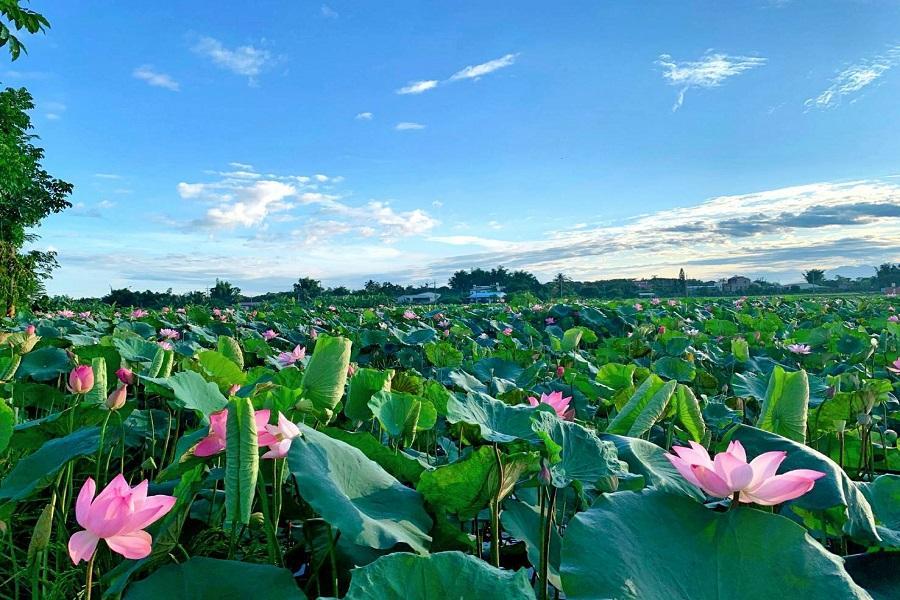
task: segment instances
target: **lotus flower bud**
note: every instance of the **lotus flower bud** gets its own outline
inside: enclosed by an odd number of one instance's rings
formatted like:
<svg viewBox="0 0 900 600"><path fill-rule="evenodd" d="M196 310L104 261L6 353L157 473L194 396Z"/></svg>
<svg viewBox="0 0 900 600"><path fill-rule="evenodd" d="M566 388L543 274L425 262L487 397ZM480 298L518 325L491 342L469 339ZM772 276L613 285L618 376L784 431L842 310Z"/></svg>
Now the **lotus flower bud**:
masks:
<svg viewBox="0 0 900 600"><path fill-rule="evenodd" d="M349 364L348 367L347 372L347 376L349 377L353 377L356 371L356 366L355 368L354 364Z"/></svg>
<svg viewBox="0 0 900 600"><path fill-rule="evenodd" d="M84 394L90 391L94 385L94 374L91 366L85 365L77 365L70 373L68 379L68 388L70 392L77 394Z"/></svg>
<svg viewBox="0 0 900 600"><path fill-rule="evenodd" d="M106 407L110 410L117 410L124 406L127 395L127 385L122 385L109 394L106 401Z"/></svg>
<svg viewBox="0 0 900 600"><path fill-rule="evenodd" d="M564 376L565 372L565 367L559 365L556 369L556 375L558 378L562 378Z"/></svg>
<svg viewBox="0 0 900 600"><path fill-rule="evenodd" d="M546 458L542 458L541 463L540 470L538 474L538 480L541 485L548 486L552 484L552 475L549 467L549 463Z"/></svg>
<svg viewBox="0 0 900 600"><path fill-rule="evenodd" d="M133 385L135 381L135 376L132 370L123 366L116 371L117 378L124 384L129 385Z"/></svg>
<svg viewBox="0 0 900 600"><path fill-rule="evenodd" d="M229 389L229 396L231 396L236 395L241 388L242 387L238 384L233 384Z"/></svg>
<svg viewBox="0 0 900 600"><path fill-rule="evenodd" d="M34 325L30 324L26 327L25 331L26 335L30 337L34 335L35 335L36 329Z"/></svg>

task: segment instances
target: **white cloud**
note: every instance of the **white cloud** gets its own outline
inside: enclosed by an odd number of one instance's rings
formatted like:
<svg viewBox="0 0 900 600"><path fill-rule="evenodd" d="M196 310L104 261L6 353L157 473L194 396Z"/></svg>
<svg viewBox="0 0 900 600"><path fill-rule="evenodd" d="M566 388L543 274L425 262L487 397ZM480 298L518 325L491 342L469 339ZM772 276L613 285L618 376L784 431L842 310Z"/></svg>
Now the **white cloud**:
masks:
<svg viewBox="0 0 900 600"><path fill-rule="evenodd" d="M335 19L339 18L339 13L332 8L326 4L322 4L320 8L320 13L324 18Z"/></svg>
<svg viewBox="0 0 900 600"><path fill-rule="evenodd" d="M395 91L398 94L404 95L409 94L419 94L434 88L440 83L436 80L421 80L412 82L401 88Z"/></svg>
<svg viewBox="0 0 900 600"><path fill-rule="evenodd" d="M427 240L457 246L477 246L487 248L493 250L506 250L514 248L516 244L507 241L485 238L477 236L457 235L452 236L432 236Z"/></svg>
<svg viewBox="0 0 900 600"><path fill-rule="evenodd" d="M390 241L400 237L406 237L423 235L438 225L438 221L420 209L397 212L386 202L373 200L362 206L353 207L337 202L327 205L324 209L326 213L339 215L365 229L373 236L376 232L385 240ZM372 227L378 225L377 229Z"/></svg>
<svg viewBox="0 0 900 600"><path fill-rule="evenodd" d="M360 120L372 120L374 116L372 112L359 112L355 117L355 119Z"/></svg>
<svg viewBox="0 0 900 600"><path fill-rule="evenodd" d="M246 187L239 189L234 199L207 210L205 217L198 224L208 226L215 229L232 229L239 226L247 228L261 225L270 214L291 209L292 204L286 201L290 197L295 195L297 190L293 186L277 181L258 181Z"/></svg>
<svg viewBox="0 0 900 600"><path fill-rule="evenodd" d="M326 175L322 174L315 174L314 177L317 182L323 183L328 181L329 179L330 178Z"/></svg>
<svg viewBox="0 0 900 600"><path fill-rule="evenodd" d="M57 120L62 117L62 113L66 111L67 107L64 103L58 102L42 102L40 106L45 111L45 117L50 120Z"/></svg>
<svg viewBox="0 0 900 600"><path fill-rule="evenodd" d="M416 130L420 130L425 128L425 125L419 123L413 122L400 122L395 125L395 129L399 131Z"/></svg>
<svg viewBox="0 0 900 600"><path fill-rule="evenodd" d="M510 53L496 59L480 64L466 67L453 74L450 78L450 82L463 79L476 79L498 70L513 65L518 55Z"/></svg>
<svg viewBox="0 0 900 600"><path fill-rule="evenodd" d="M122 178L121 175L109 173L94 173L94 177L102 179L117 180Z"/></svg>
<svg viewBox="0 0 900 600"><path fill-rule="evenodd" d="M761 57L743 56L731 56L726 54L709 51L698 60L677 62L668 54L661 55L655 63L664 69L663 75L670 85L680 88L677 98L672 110L676 111L683 105L685 94L690 88L712 88L720 86L726 80L751 69L764 65L767 59Z"/></svg>
<svg viewBox="0 0 900 600"><path fill-rule="evenodd" d="M167 74L155 71L151 65L143 65L133 70L133 77L144 81L151 86L164 88L176 92L180 90L180 84Z"/></svg>
<svg viewBox="0 0 900 600"><path fill-rule="evenodd" d="M814 108L821 109L832 108L841 104L844 97L854 95L875 83L883 76L900 62L900 44L890 48L885 54L861 61L842 70L833 78L830 86L816 97L807 99L803 105L808 109Z"/></svg>
<svg viewBox="0 0 900 600"><path fill-rule="evenodd" d="M257 48L251 45L240 46L233 49L226 48L219 40L206 36L201 38L193 47L194 52L209 59L218 66L239 75L247 76L252 81L260 74L262 70L273 62L273 57L268 50Z"/></svg>
<svg viewBox="0 0 900 600"><path fill-rule="evenodd" d="M245 163L237 162L229 162L229 166L233 168L245 171L254 171L253 165Z"/></svg>

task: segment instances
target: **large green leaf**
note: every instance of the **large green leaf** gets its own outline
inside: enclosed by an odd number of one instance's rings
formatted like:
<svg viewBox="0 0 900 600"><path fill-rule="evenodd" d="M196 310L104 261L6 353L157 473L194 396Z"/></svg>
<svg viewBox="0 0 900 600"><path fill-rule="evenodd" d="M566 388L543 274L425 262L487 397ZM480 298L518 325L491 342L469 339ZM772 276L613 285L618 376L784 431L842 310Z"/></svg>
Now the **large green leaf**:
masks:
<svg viewBox="0 0 900 600"><path fill-rule="evenodd" d="M463 357L463 353L457 349L449 341L441 341L439 342L430 342L424 346L425 354L431 364L439 368L454 368L459 367L462 363Z"/></svg>
<svg viewBox="0 0 900 600"><path fill-rule="evenodd" d="M765 397L756 426L761 429L775 433L801 443L806 441L806 429L809 395L809 386L806 372L802 370L794 372L785 372L783 368L776 365L770 377Z"/></svg>
<svg viewBox="0 0 900 600"><path fill-rule="evenodd" d="M7 447L13 434L15 423L15 414L12 408L7 404L5 400L0 399L0 453L2 453Z"/></svg>
<svg viewBox="0 0 900 600"><path fill-rule="evenodd" d="M401 392L379 391L372 396L368 404L369 408L378 420L382 427L390 437L398 440L403 439L407 444L413 442L422 406L421 399L411 394Z"/></svg>
<svg viewBox="0 0 900 600"><path fill-rule="evenodd" d="M513 362L494 357L480 360L472 366L472 372L479 380L485 383L490 383L494 378L515 381L525 370L521 367Z"/></svg>
<svg viewBox="0 0 900 600"><path fill-rule="evenodd" d="M673 379L682 382L692 382L696 375L696 369L692 363L684 359L671 356L664 356L653 363L652 367L654 372L668 379Z"/></svg>
<svg viewBox="0 0 900 600"><path fill-rule="evenodd" d="M246 378L246 374L242 371L240 366L221 353L216 351L209 350L198 353L198 359L199 363L205 374L212 380L216 382L221 390L228 390L232 385L245 383Z"/></svg>
<svg viewBox="0 0 900 600"><path fill-rule="evenodd" d="M94 385L91 390L86 393L84 397L84 401L90 404L100 405L104 403L107 397L107 390L108 386L107 375L107 368L105 360L103 357L92 358L91 365L94 376Z"/></svg>
<svg viewBox="0 0 900 600"><path fill-rule="evenodd" d="M226 437L225 497L226 520L232 523L249 523L258 474L259 458L257 432L252 401L248 398L234 397L229 401L227 418Z"/></svg>
<svg viewBox="0 0 900 600"><path fill-rule="evenodd" d="M784 505L788 507L797 507L804 510L817 512L816 521L833 513L829 509L839 508L840 521L836 525L854 538L869 542L878 540L871 506L857 486L833 460L805 445L775 434L741 424L731 432L727 439L739 440L745 448L749 459L768 451L784 451L787 455L778 472L796 469L811 469L826 473L826 477L817 480L812 490L806 494Z"/></svg>
<svg viewBox="0 0 900 600"><path fill-rule="evenodd" d="M653 424L663 416L670 398L676 388L677 382L673 380L665 382L653 373L636 389L631 398L609 424L606 431L610 433L639 437L649 431Z"/></svg>
<svg viewBox="0 0 900 600"><path fill-rule="evenodd" d="M380 370L368 368L359 368L350 379L348 388L346 404L344 410L347 417L355 421L365 421L372 418L372 413L367 404L375 393L383 390L390 391L391 387L391 381L394 375L394 370Z"/></svg>
<svg viewBox="0 0 900 600"><path fill-rule="evenodd" d="M389 473L401 481L415 485L425 468L420 462L402 451L390 449L383 444L371 434L364 431L352 432L330 427L321 431L334 438L342 441L360 450L370 459L376 462Z"/></svg>
<svg viewBox="0 0 900 600"><path fill-rule="evenodd" d="M531 419L536 410L527 406L510 406L483 393L473 391L465 396L454 395L447 399L447 420L451 423L463 422L479 427L481 435L487 441L505 443L520 439L537 441L538 437L533 430Z"/></svg>
<svg viewBox="0 0 900 600"><path fill-rule="evenodd" d="M304 373L302 384L303 398L310 400L317 411L324 413L332 411L340 400L344 392L351 351L351 341L342 337L333 337L322 334L317 339L314 353L311 357Z"/></svg>
<svg viewBox="0 0 900 600"><path fill-rule="evenodd" d="M0 483L0 500L13 501L23 500L52 483L57 472L71 460L83 456L95 454L98 450L100 435L100 427L86 427L60 438L52 439L44 444L36 451L20 460Z"/></svg>
<svg viewBox="0 0 900 600"><path fill-rule="evenodd" d="M896 548L900 546L900 475L887 474L879 476L871 482L861 482L857 484L871 505L877 524L876 529L882 540L881 546Z"/></svg>
<svg viewBox="0 0 900 600"><path fill-rule="evenodd" d="M117 334L112 340L114 345L123 359L129 362L142 362L151 363L156 356L160 347L156 344L146 340L132 333L128 332L126 337L121 337Z"/></svg>
<svg viewBox="0 0 900 600"><path fill-rule="evenodd" d="M353 570L350 587L344 600L467 600L502 599L533 600L535 596L525 571L521 570L515 572L494 568L476 557L453 551L422 556L406 553L395 553L385 556L366 566Z"/></svg>
<svg viewBox="0 0 900 600"><path fill-rule="evenodd" d="M566 597L570 600L604 599L729 600L758 600L768 598L790 598L794 600L834 598L863 600L869 597L847 574L840 558L829 553L800 526L784 517L745 507L723 513L714 511L691 499L656 491L642 493L622 492L601 496L590 509L576 515L567 528L562 547L561 574Z"/></svg>
<svg viewBox="0 0 900 600"><path fill-rule="evenodd" d="M68 356L64 350L51 346L47 346L31 352L23 356L16 374L17 379L30 378L35 381L49 381L55 379L60 375L67 372L70 364Z"/></svg>
<svg viewBox="0 0 900 600"><path fill-rule="evenodd" d="M706 498L697 488L689 483L675 468L665 456L665 451L657 445L645 440L609 434L601 434L600 437L611 442L616 446L618 458L627 463L629 472L634 474L643 476L647 484L664 491L684 495L702 501Z"/></svg>
<svg viewBox="0 0 900 600"><path fill-rule="evenodd" d="M125 600L157 600L164 598L174 600L179 598L195 600L242 600L262 596L287 600L303 600L307 597L297 586L290 571L276 566L201 557L193 557L182 563L166 565L148 577L129 586L125 595Z"/></svg>
<svg viewBox="0 0 900 600"><path fill-rule="evenodd" d="M602 478L618 475L626 471L627 466L618 459L615 444L602 440L593 432L576 423L561 420L554 414L540 410L534 417L533 427L546 446L551 457L551 472L553 485L557 487L565 487L575 480L592 485Z"/></svg>
<svg viewBox="0 0 900 600"><path fill-rule="evenodd" d="M431 519L424 510L422 498L419 493L406 487L356 448L306 426L299 424L302 436L294 439L288 455L288 464L301 496L328 522L354 543L378 549L388 549L402 543L419 552L426 552L430 538L426 532L431 529Z"/></svg>
<svg viewBox="0 0 900 600"><path fill-rule="evenodd" d="M698 400L691 389L684 385L679 384L676 388L672 399L675 410L675 414L678 420L691 436L694 441L702 442L706 434L706 425L701 412Z"/></svg>
<svg viewBox="0 0 900 600"><path fill-rule="evenodd" d="M222 355L238 366L239 369L243 370L244 366L244 359L243 352L237 340L231 336L219 335L217 343L217 349Z"/></svg>
<svg viewBox="0 0 900 600"><path fill-rule="evenodd" d="M183 371L175 374L168 378L146 379L152 382L172 389L175 395L174 404L182 408L195 411L202 415L207 417L212 413L220 411L226 407L227 401L216 384L205 380L200 374L193 371Z"/></svg>

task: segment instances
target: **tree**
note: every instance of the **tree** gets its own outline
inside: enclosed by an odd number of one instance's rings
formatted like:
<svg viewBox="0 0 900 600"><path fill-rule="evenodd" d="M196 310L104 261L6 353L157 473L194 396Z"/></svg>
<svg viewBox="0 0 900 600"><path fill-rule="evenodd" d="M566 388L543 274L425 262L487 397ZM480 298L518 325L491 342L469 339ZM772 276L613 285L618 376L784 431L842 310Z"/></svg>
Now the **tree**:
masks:
<svg viewBox="0 0 900 600"><path fill-rule="evenodd" d="M810 269L802 274L804 278L809 284L820 285L824 282L825 278L825 271L820 269Z"/></svg>
<svg viewBox="0 0 900 600"><path fill-rule="evenodd" d="M73 188L71 184L51 176L41 166L45 151L32 143L35 139L30 118L26 111L34 108L33 98L27 90L8 88L0 92L0 301L7 315L13 315L17 304L30 298L57 265L54 253L32 251L21 255L20 250L25 243L35 241L38 237L26 231L52 213L57 213L72 205L67 199Z"/></svg>
<svg viewBox="0 0 900 600"><path fill-rule="evenodd" d="M876 268L876 274L877 284L879 288L886 288L895 285L900 286L900 264L885 263Z"/></svg>
<svg viewBox="0 0 900 600"><path fill-rule="evenodd" d="M685 272L682 267L679 272L678 281L679 279L679 293L684 296L687 296L687 284Z"/></svg>
<svg viewBox="0 0 900 600"><path fill-rule="evenodd" d="M298 302L307 302L321 295L324 291L320 281L318 280L307 277L301 277L293 286L293 293Z"/></svg>
<svg viewBox="0 0 900 600"><path fill-rule="evenodd" d="M13 61L19 58L22 51L27 51L19 39L11 32L10 25L17 31L24 29L29 33L33 34L44 31L51 26L45 17L38 13L22 7L20 0L0 0L0 38L0 47L7 45Z"/></svg>
<svg viewBox="0 0 900 600"><path fill-rule="evenodd" d="M217 279L214 287L210 289L209 298L215 304L227 305L236 303L240 297L241 289L227 281Z"/></svg>
<svg viewBox="0 0 900 600"><path fill-rule="evenodd" d="M553 280L554 285L557 287L557 291L558 297L562 297L563 293L563 289L566 284L572 280L562 273L558 273Z"/></svg>

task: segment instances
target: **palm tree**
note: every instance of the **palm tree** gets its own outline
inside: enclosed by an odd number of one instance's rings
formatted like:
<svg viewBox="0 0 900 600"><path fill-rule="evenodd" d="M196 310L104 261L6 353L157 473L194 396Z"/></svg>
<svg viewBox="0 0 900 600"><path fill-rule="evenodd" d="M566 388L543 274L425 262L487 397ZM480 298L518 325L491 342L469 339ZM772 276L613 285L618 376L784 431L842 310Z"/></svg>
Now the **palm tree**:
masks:
<svg viewBox="0 0 900 600"><path fill-rule="evenodd" d="M558 273L553 280L554 283L557 287L558 297L562 298L564 285L572 281L571 279L562 273Z"/></svg>

